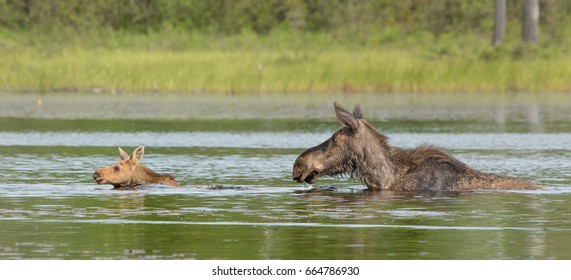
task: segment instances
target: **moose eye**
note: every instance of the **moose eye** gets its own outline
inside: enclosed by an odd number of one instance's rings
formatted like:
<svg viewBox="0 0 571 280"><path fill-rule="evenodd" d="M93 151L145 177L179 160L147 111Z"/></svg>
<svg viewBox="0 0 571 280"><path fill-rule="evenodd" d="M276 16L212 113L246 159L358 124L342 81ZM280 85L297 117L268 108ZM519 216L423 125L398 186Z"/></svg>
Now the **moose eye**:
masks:
<svg viewBox="0 0 571 280"><path fill-rule="evenodd" d="M118 172L120 169L120 167L118 166L116 166L112 169L116 172Z"/></svg>

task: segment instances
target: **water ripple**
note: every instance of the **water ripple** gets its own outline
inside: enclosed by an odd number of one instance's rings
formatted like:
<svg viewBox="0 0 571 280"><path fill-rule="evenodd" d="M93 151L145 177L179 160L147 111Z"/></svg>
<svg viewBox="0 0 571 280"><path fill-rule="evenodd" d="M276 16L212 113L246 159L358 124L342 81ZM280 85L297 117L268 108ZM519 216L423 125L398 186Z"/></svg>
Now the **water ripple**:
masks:
<svg viewBox="0 0 571 280"><path fill-rule="evenodd" d="M65 222L80 223L109 224L137 224L170 225L187 225L210 226L236 226L241 227L245 226L278 227L308 227L331 228L384 228L407 229L430 230L444 230L467 231L503 231L507 230L520 231L571 231L571 228L527 227L512 227L490 226L474 227L476 226L438 226L416 225L402 225L380 224L338 224L316 223L278 223L270 222L266 223L252 222L204 222L182 221L146 221L136 220L114 219L93 219L91 220L65 220ZM41 220L41 222L50 223L59 223L63 220Z"/></svg>
<svg viewBox="0 0 571 280"><path fill-rule="evenodd" d="M329 138L334 131L314 133L308 132L131 132L127 133L111 132L0 132L0 146L69 146L73 147L114 146L131 147L141 145L161 147L244 148L304 149L318 144ZM571 150L571 133L536 133L532 134L520 133L501 134L493 133L463 133L459 134L439 133L394 133L389 135L391 144L404 148L411 148L421 145L429 144L455 150L469 150L476 149L499 150Z"/></svg>

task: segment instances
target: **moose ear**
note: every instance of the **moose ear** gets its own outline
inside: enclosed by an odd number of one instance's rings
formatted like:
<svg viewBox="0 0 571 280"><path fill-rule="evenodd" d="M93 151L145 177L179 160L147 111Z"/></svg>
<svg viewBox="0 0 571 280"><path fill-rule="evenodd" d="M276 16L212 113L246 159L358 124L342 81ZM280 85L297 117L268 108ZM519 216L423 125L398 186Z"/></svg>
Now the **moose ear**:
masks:
<svg viewBox="0 0 571 280"><path fill-rule="evenodd" d="M120 158L123 160L129 160L130 158L130 156L123 150L119 147Z"/></svg>
<svg viewBox="0 0 571 280"><path fill-rule="evenodd" d="M354 107L353 112L353 116L357 119L364 119L364 118L360 104L356 104Z"/></svg>
<svg viewBox="0 0 571 280"><path fill-rule="evenodd" d="M136 161L134 162L139 162L142 158L144 154L144 146L139 146L133 151L132 160Z"/></svg>
<svg viewBox="0 0 571 280"><path fill-rule="evenodd" d="M355 131L359 128L359 124L356 119L354 115L347 110L336 102L334 102L334 109L337 117L340 122L345 125L349 127L353 130Z"/></svg>

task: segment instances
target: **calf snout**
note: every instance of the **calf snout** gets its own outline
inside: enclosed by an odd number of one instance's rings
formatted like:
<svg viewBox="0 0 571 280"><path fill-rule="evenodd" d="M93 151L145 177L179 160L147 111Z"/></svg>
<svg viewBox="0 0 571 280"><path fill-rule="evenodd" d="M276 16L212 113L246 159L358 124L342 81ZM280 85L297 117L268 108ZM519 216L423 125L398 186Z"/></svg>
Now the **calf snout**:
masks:
<svg viewBox="0 0 571 280"><path fill-rule="evenodd" d="M93 179L99 184L101 184L103 180L103 179L100 172L99 171L95 171L93 174Z"/></svg>

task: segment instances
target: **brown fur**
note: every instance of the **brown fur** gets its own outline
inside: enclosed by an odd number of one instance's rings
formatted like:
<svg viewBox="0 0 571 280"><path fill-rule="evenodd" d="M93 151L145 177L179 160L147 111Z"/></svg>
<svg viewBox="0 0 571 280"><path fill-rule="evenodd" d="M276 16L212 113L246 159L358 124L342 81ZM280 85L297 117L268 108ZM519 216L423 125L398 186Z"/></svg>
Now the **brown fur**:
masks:
<svg viewBox="0 0 571 280"><path fill-rule="evenodd" d="M133 151L133 155L131 157L120 148L119 149L121 160L117 163L111 166L99 169L93 175L94 180L99 184L110 184L114 186L114 188L132 188L140 185L153 184L157 184L175 187L181 186L176 181L174 176L169 174L159 174L139 163L143 156L144 152L144 147L140 146Z"/></svg>
<svg viewBox="0 0 571 280"><path fill-rule="evenodd" d="M429 146L424 146L409 150L405 150L389 145L386 137L375 130L373 126L364 120L362 110L358 104L352 113L335 102L334 106L337 117L345 126L322 144L308 149L297 158L293 166L292 176L295 181L313 183L321 176L326 175L333 176L347 174L360 178L369 189L400 191L409 191L428 190L432 191L449 190L480 190L537 189L533 184L515 178L478 171L461 162L442 149Z"/></svg>

